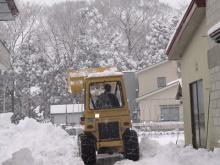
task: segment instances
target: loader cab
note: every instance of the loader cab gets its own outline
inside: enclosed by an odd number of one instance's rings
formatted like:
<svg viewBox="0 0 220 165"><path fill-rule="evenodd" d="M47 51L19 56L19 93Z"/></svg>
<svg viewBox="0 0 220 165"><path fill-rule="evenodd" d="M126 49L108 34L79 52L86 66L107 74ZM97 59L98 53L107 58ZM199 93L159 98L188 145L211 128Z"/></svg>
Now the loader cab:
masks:
<svg viewBox="0 0 220 165"><path fill-rule="evenodd" d="M86 105L85 110L91 112L89 113L96 112L105 112L113 110L118 110L116 111L124 110L129 111L126 96L125 88L123 80L123 75L116 75L118 76L112 75L114 76L96 77L90 77L86 78L85 90L89 94L85 94L86 98Z"/></svg>

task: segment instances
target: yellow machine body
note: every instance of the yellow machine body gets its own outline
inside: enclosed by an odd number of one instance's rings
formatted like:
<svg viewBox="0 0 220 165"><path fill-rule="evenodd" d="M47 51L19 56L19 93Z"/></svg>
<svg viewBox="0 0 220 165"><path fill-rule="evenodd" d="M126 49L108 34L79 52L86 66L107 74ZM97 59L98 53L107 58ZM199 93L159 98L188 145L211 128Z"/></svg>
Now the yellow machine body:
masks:
<svg viewBox="0 0 220 165"><path fill-rule="evenodd" d="M84 104L85 110L83 114L81 123L84 127L84 133L88 133L95 137L97 150L101 148L111 148L114 152L118 152L122 153L124 151L123 144L122 136L125 130L131 127L131 120L127 100L124 82L122 73L117 72L117 74L112 73L107 71L112 68L105 68L101 68L89 69L85 69L78 71L74 71L68 70L68 84L69 90L72 94L76 94L80 92L84 92ZM123 100L123 105L119 107L115 108L95 109L91 109L91 99L90 88L91 84L98 83L104 83L107 82L116 82L120 83L121 96ZM117 129L119 132L117 138L108 138L104 139L99 136L104 136L100 133L100 129L104 130L103 129L102 123L104 124L111 123L113 126L117 125Z"/></svg>

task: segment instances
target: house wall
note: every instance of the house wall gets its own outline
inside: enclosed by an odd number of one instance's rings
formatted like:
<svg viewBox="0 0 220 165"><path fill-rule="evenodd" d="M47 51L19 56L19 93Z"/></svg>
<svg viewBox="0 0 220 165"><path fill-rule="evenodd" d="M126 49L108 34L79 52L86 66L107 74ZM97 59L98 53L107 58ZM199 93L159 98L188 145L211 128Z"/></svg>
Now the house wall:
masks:
<svg viewBox="0 0 220 165"><path fill-rule="evenodd" d="M145 94L155 90L158 89L157 84L157 78L160 77L167 77L167 82L170 82L174 80L178 79L177 69L177 65L175 61L169 61L162 64L148 70L137 73L138 80L139 86L139 96L141 96Z"/></svg>
<svg viewBox="0 0 220 165"><path fill-rule="evenodd" d="M51 114L51 116L53 124L57 124L58 125L62 124L66 124L66 114ZM82 116L82 113L76 113L72 114L67 114L67 124L74 124L72 123L76 124L80 124L80 116Z"/></svg>
<svg viewBox="0 0 220 165"><path fill-rule="evenodd" d="M179 111L180 117L179 117L181 122L183 120L182 105L180 105L180 102L175 99L176 91L177 93L178 84L176 84L176 85L162 92L155 94L144 99L139 102L140 110L140 117L141 121L149 122L152 121L159 122L161 118L160 106L163 105L179 105L180 107Z"/></svg>
<svg viewBox="0 0 220 165"><path fill-rule="evenodd" d="M220 143L218 143L218 142L220 138L220 54L219 56L220 48L220 44L215 43L209 38L208 56L208 60L209 74L211 90L210 99L210 109L212 120L210 121L213 126L213 134L212 132L213 140L212 144L216 147L220 147ZM217 23L220 22L220 1L218 0L207 0L207 5L206 9L207 15L207 21L208 29L210 28Z"/></svg>
<svg viewBox="0 0 220 165"><path fill-rule="evenodd" d="M9 68L10 68L10 59L8 50L7 50L1 41L0 42L0 68L1 70L5 70Z"/></svg>
<svg viewBox="0 0 220 165"><path fill-rule="evenodd" d="M188 144L192 144L192 132L191 113L190 92L190 84L198 80L203 80L203 93L205 120L205 127L207 131L207 124L209 105L209 93L210 89L208 71L207 54L208 44L207 37L203 37L207 35L207 29L205 15L203 20L202 20L200 25L192 37L190 42L183 55L181 62L181 68L182 84L183 102L184 124L185 142L188 146ZM211 136L208 136L208 147L210 147L210 142L212 138ZM209 123L209 127L208 131L211 132L211 126Z"/></svg>

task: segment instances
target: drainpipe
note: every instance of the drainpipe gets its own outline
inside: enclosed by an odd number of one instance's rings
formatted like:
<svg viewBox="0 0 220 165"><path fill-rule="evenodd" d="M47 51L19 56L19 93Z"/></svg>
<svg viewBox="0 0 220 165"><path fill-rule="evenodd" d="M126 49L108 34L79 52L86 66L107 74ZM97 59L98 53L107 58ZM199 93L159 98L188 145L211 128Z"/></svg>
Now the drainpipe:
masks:
<svg viewBox="0 0 220 165"><path fill-rule="evenodd" d="M66 107L66 127L68 123L67 121L68 117L67 119L67 104Z"/></svg>

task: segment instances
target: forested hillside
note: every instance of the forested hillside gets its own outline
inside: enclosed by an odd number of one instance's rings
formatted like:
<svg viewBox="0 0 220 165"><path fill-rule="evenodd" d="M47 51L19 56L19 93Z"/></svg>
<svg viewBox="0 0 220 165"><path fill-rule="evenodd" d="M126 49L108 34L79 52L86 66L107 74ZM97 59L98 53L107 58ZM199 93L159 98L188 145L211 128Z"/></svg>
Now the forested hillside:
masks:
<svg viewBox="0 0 220 165"><path fill-rule="evenodd" d="M59 3L49 6L39 6L35 4L25 3L21 1L19 5L20 12L15 21L11 22L5 22L0 24L1 39L9 49L11 53L11 62L12 70L1 73L0 104L0 112L5 111L10 111L21 112L29 116L34 116L33 110L39 105L41 111L46 111L45 116L48 114L48 108L50 104L59 103L68 103L74 101L80 101L80 99L73 98L68 94L66 86L65 73L66 69L77 69L87 67L110 66L115 66L120 70L138 70L162 60L166 59L164 52L170 37L173 32L181 14L181 10L173 9L157 0L95 0L90 2L82 1L70 1Z"/></svg>

